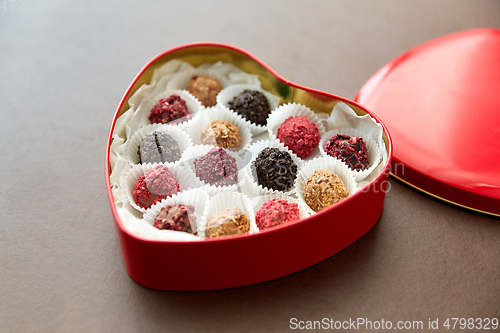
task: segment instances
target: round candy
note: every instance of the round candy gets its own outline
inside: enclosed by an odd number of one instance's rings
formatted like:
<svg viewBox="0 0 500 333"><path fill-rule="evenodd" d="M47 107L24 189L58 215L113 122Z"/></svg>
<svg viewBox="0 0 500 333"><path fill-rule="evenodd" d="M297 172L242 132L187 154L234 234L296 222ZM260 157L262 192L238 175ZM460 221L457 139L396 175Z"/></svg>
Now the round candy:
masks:
<svg viewBox="0 0 500 333"><path fill-rule="evenodd" d="M266 97L262 92L251 90L244 90L243 92L233 98L228 104L230 108L239 114L244 118L255 124L263 126L266 125L267 118L270 112L270 108L269 103Z"/></svg>
<svg viewBox="0 0 500 333"><path fill-rule="evenodd" d="M192 230L192 224L196 223L196 218L194 214L195 206L189 205L177 204L179 205L168 205L162 208L161 209L154 221L154 227L163 230L183 231L191 234L195 234Z"/></svg>
<svg viewBox="0 0 500 333"><path fill-rule="evenodd" d="M159 132L155 132L152 134L148 135L142 139L138 149L139 163L156 163L165 162L169 163L177 161L182 157L178 143L168 134Z"/></svg>
<svg viewBox="0 0 500 333"><path fill-rule="evenodd" d="M279 199L271 199L264 203L256 214L256 223L260 230L270 228L282 224L298 220L300 219L298 205L295 203L291 203L285 200Z"/></svg>
<svg viewBox="0 0 500 333"><path fill-rule="evenodd" d="M218 80L212 77L204 75L194 75L191 80L188 84L188 91L197 98L204 106L209 107L216 105L216 98L218 94L222 89L222 87Z"/></svg>
<svg viewBox="0 0 500 333"><path fill-rule="evenodd" d="M207 128L201 132L201 143L206 145L210 145L217 146L224 148L240 148L242 142L242 138L239 130L237 126L232 123L225 121L220 120L216 120L211 122Z"/></svg>
<svg viewBox="0 0 500 333"><path fill-rule="evenodd" d="M286 146L290 149L298 156L301 158L305 158L310 155L320 140L319 131L316 125L303 116L298 116L296 117L291 117L287 118L277 131L277 138Z"/></svg>
<svg viewBox="0 0 500 333"><path fill-rule="evenodd" d="M312 209L317 212L336 203L345 198L349 195L348 190L340 178L329 170L324 169L322 170L317 170L307 179L303 191L305 201L309 206Z"/></svg>
<svg viewBox="0 0 500 333"><path fill-rule="evenodd" d="M247 233L248 233L250 227L250 223L249 219L245 213L238 207L229 208L219 211L210 217L206 224L205 233L207 238L218 237Z"/></svg>
<svg viewBox="0 0 500 333"><path fill-rule="evenodd" d="M254 172L254 176L259 184L270 189L286 192L291 189L295 180L297 172L297 166L292 159L288 152L279 150L278 148L265 148L260 152L255 160L252 164L252 169Z"/></svg>
<svg viewBox="0 0 500 333"><path fill-rule="evenodd" d="M190 119L191 115L188 113L185 101L175 94L173 94L165 99L161 99L154 107L151 111L148 118L152 124L157 123L163 123L178 124Z"/></svg>
<svg viewBox="0 0 500 333"><path fill-rule="evenodd" d="M158 165L156 168L146 171L137 181L134 188L133 195L136 204L143 208L149 208L157 202L180 191L179 184L177 183L175 175L165 166Z"/></svg>
<svg viewBox="0 0 500 333"><path fill-rule="evenodd" d="M206 183L211 185L220 186L229 186L237 183L238 179L238 172L235 158L231 156L222 148L212 148L206 155L194 160L196 176Z"/></svg>
<svg viewBox="0 0 500 333"><path fill-rule="evenodd" d="M353 136L353 137L339 133L331 138L326 144L324 150L329 155L339 159L346 163L352 170L365 170L368 166L368 154L366 144L362 138Z"/></svg>

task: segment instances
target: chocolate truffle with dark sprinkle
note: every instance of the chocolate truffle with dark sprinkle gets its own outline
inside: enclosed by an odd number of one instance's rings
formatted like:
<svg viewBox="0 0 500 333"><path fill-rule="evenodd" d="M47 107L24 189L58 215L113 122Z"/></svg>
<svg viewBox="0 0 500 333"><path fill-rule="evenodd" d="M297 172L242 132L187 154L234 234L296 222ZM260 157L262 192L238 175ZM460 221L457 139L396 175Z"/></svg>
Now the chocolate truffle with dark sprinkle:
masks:
<svg viewBox="0 0 500 333"><path fill-rule="evenodd" d="M269 103L265 95L261 92L253 90L244 90L243 92L233 98L228 104L230 108L239 114L244 118L255 124L263 126L266 125L267 119L270 112L270 108Z"/></svg>
<svg viewBox="0 0 500 333"><path fill-rule="evenodd" d="M339 159L346 163L352 170L360 171L365 169L369 166L367 147L366 149L366 144L362 138L353 136L353 137L339 133L331 138L326 144L324 150L329 155Z"/></svg>
<svg viewBox="0 0 500 333"><path fill-rule="evenodd" d="M195 234L192 230L192 224L196 222L196 218L194 214L195 206L189 205L177 204L179 205L168 205L162 208L161 209L154 221L154 227L163 230L183 231L191 234Z"/></svg>
<svg viewBox="0 0 500 333"><path fill-rule="evenodd" d="M180 149L178 143L167 133L155 132L143 138L138 148L139 163L157 163L164 162L170 163L178 161L181 157Z"/></svg>
<svg viewBox="0 0 500 333"><path fill-rule="evenodd" d="M211 185L222 186L229 186L237 183L238 179L238 172L235 158L231 156L222 148L218 147L212 149L204 156L194 160L196 176L206 183Z"/></svg>
<svg viewBox="0 0 500 333"><path fill-rule="evenodd" d="M252 164L252 169L254 176L259 184L267 188L285 192L291 189L295 180L297 172L297 166L288 152L279 150L278 148L265 148L260 152L255 160Z"/></svg>

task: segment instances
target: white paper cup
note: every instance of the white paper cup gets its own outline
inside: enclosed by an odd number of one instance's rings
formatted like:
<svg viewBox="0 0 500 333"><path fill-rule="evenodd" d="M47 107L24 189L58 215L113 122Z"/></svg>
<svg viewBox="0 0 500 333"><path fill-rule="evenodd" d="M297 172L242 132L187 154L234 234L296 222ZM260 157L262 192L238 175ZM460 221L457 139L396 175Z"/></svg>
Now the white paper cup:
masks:
<svg viewBox="0 0 500 333"><path fill-rule="evenodd" d="M154 169L159 165L166 166L175 176L181 192L194 188L200 188L200 182L194 174L191 169L182 167L181 161L176 163L162 163L144 164L134 165L121 180L121 187L124 191L125 195L132 207L145 214L146 210L135 203L133 195L134 188L138 180L146 171Z"/></svg>
<svg viewBox="0 0 500 333"><path fill-rule="evenodd" d="M192 146L192 142L187 133L178 127L174 126L170 126L166 124L153 124L144 126L137 130L130 138L127 142L126 153L126 158L127 162L131 165L139 164L139 160L138 149L143 138L155 132L165 133L169 135L178 143L181 156L183 152L187 149Z"/></svg>
<svg viewBox="0 0 500 333"><path fill-rule="evenodd" d="M267 126L270 139L279 141L277 138L277 132L280 127L287 118L292 117L303 116L313 123L317 126L320 138L325 134L325 129L320 118L316 116L314 112L307 107L303 105L295 103L290 103L282 105L272 112L268 117ZM319 141L318 144L307 158L301 158L306 161L311 160L315 158L320 156Z"/></svg>
<svg viewBox="0 0 500 333"><path fill-rule="evenodd" d="M236 149L246 149L250 144L252 140L252 135L248 123L240 116L235 113L228 110L222 109L217 106L209 108L199 114L190 126L186 130L194 145L199 145L203 144L201 141L201 136L202 130L206 130L212 121L220 120L229 122L235 125L239 129L242 140L241 146Z"/></svg>
<svg viewBox="0 0 500 333"><path fill-rule="evenodd" d="M363 180L370 175L373 170L377 167L381 160L382 152L379 146L374 139L365 133L353 128L341 128L328 131L321 139L320 144L320 151L322 156L326 156L337 159L331 156L326 153L324 149L327 142L334 136L340 133L352 137L354 136L363 138L366 144L368 154L368 158L369 166L364 170L352 170L354 174L355 178L358 182ZM345 164L342 160L341 162Z"/></svg>
<svg viewBox="0 0 500 333"><path fill-rule="evenodd" d="M269 194L255 197L251 199L252 208L254 211L256 217L258 212L264 203L270 200L274 199L278 199L285 200L291 203L297 203L299 210L299 214L300 220L310 216L310 208L303 202L297 199L283 193L276 193L274 194ZM290 223L294 223L299 220L291 222L282 224L282 225L286 225Z"/></svg>
<svg viewBox="0 0 500 333"><path fill-rule="evenodd" d="M300 168L303 164L302 160L280 142L276 140L271 141L267 140L264 140L253 143L248 150L251 154L252 157L250 163L247 164L246 169L247 173L249 176L249 187L253 196L258 196L262 195L271 194L286 193L290 195L293 193L294 189L293 183L289 191L280 191L276 190L263 186L259 184L257 179L256 172L252 168L252 166L261 151L266 148L276 148L289 154L292 160L297 166L297 173Z"/></svg>
<svg viewBox="0 0 500 333"><path fill-rule="evenodd" d="M354 174L344 163L336 159L328 157L319 157L305 163L299 170L295 184L295 193L299 200L305 204L310 214L315 214L316 212L308 206L305 201L303 192L304 186L308 178L317 170L325 169L330 171L340 177L347 189L349 196L353 195L357 190L357 183L355 179Z"/></svg>
<svg viewBox="0 0 500 333"><path fill-rule="evenodd" d="M229 102L233 100L234 98L245 90L258 91L264 94L268 101L270 108L270 112L276 109L279 105L280 101L280 97L262 89L259 86L240 84L236 85L232 85L225 88L218 94L217 99L217 104L221 107L236 113L229 105ZM242 116L242 118L246 120L253 135L258 135L263 132L267 131L267 125L260 125L253 123Z"/></svg>
<svg viewBox="0 0 500 333"><path fill-rule="evenodd" d="M249 198L243 194L238 192L222 192L217 194L210 199L209 205L207 211L206 218L202 220L198 227L198 236L202 238L206 237L205 231L206 229L206 224L212 215L221 210L229 208L238 207L246 214L250 221L250 225L249 234L259 232L259 230L255 222L255 215Z"/></svg>
<svg viewBox="0 0 500 333"><path fill-rule="evenodd" d="M201 189L193 189L165 198L151 207L142 215L145 222L154 227L154 221L162 208L168 205L177 205L181 204L186 205L194 205L195 209L194 214L196 218L196 221L191 221L192 232L197 233L197 227L206 213L209 201L209 197L208 193ZM163 230L157 230L162 233L169 231L170 232L178 233L181 231Z"/></svg>

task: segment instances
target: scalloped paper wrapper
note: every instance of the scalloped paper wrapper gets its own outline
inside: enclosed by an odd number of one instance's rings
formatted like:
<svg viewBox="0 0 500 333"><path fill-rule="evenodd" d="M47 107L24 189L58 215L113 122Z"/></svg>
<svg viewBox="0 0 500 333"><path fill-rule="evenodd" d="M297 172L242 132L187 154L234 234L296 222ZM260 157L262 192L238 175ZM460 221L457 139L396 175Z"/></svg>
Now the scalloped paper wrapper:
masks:
<svg viewBox="0 0 500 333"><path fill-rule="evenodd" d="M227 87L231 84L229 80L224 76L217 71L212 69L206 69L196 68L192 69L176 73L176 74L170 81L167 85L167 89L177 89L188 90L188 85L194 75L204 75L212 77L218 80L221 85L223 89ZM193 97L198 100L194 95Z"/></svg>
<svg viewBox="0 0 500 333"><path fill-rule="evenodd" d="M252 209L254 210L256 217L258 212L264 203L272 199L278 199L285 200L289 202L296 203L299 209L299 215L300 219L307 218L310 214L310 208L303 202L297 199L283 193L276 193L274 194L269 194L255 197L251 199ZM294 221L287 223L281 225L287 225L298 221ZM274 228L269 228L272 229Z"/></svg>
<svg viewBox="0 0 500 333"><path fill-rule="evenodd" d="M239 85L232 85L225 88L218 94L217 99L217 104L221 107L236 113L235 111L231 109L228 103L235 97L241 93L245 90L249 90L258 91L264 94L267 99L269 103L270 108L270 112L276 109L279 105L280 101L280 97L260 88L259 86L251 85L237 84ZM258 135L263 132L267 131L267 125L264 126L253 123L243 117L242 118L246 120L249 125L251 131L253 135Z"/></svg>
<svg viewBox="0 0 500 333"><path fill-rule="evenodd" d="M356 170L351 170L354 174L356 181L360 181L363 180L370 175L373 170L377 167L381 160L382 154L381 150L379 146L374 139L370 137L370 135L359 130L352 128L341 128L328 131L321 139L320 144L320 151L322 156L330 157L336 159L336 158L329 155L323 150L326 144L331 138L339 133L344 134L350 136L362 137L366 144L368 153L368 160L369 164L367 169L358 171ZM343 163L347 165L345 162L341 161Z"/></svg>
<svg viewBox="0 0 500 333"><path fill-rule="evenodd" d="M148 223L149 225L154 226L154 221L162 208L168 205L176 205L180 204L187 205L194 205L195 209L194 214L196 218L195 222L191 224L192 231L197 234L197 226L204 217L207 211L209 201L209 197L208 193L201 189L193 189L191 190L185 191L164 199L147 209L143 216L144 222ZM173 233L186 233L181 231L165 230L161 230L157 229L159 233L166 234L166 239L168 239L168 234Z"/></svg>
<svg viewBox="0 0 500 333"><path fill-rule="evenodd" d="M325 169L330 171L340 177L342 181L348 190L349 196L353 194L357 191L357 183L355 179L354 174L346 165L339 160L329 157L318 157L306 163L299 169L294 188L295 193L300 201L307 207L309 214L315 214L316 212L308 206L304 199L303 190L305 184L308 178L317 170Z"/></svg>
<svg viewBox="0 0 500 333"><path fill-rule="evenodd" d="M151 134L155 132L159 132L168 134L178 143L181 154L187 149L192 146L192 142L187 133L178 127L174 126L170 126L166 124L153 124L142 127L135 132L127 142L126 154L126 158L127 162L131 165L139 164L139 156L137 152L142 139Z"/></svg>
<svg viewBox="0 0 500 333"><path fill-rule="evenodd" d="M218 186L207 184L196 176L196 173L194 164L194 160L204 156L212 149L214 148L213 146L201 145L196 145L187 149L181 158L186 166L188 166L192 174L193 174L197 181L198 186L207 192L212 196L218 193L229 191L238 191L241 187L245 186L248 176L245 166L244 162L240 156L236 152L228 150L223 148L230 156L236 159L236 163L238 171L238 180L237 184L232 185L228 186Z"/></svg>
<svg viewBox="0 0 500 333"><path fill-rule="evenodd" d="M154 169L157 165L167 166L169 169L175 176L181 192L189 189L202 187L200 186L200 182L191 170L183 166L182 162L175 163L164 163L142 164L134 165L127 173L124 177L121 177L121 186L131 206L144 214L147 210L136 204L133 195L135 185L138 180L146 171Z"/></svg>
<svg viewBox="0 0 500 333"><path fill-rule="evenodd" d="M294 190L293 184L289 191L280 191L268 188L259 184L257 181L256 176L252 170L251 166L257 157L260 152L265 148L277 148L282 151L289 153L292 159L297 166L298 171L303 164L303 161L290 150L277 140L270 141L268 140L264 140L253 143L248 150L251 154L251 161L246 166L246 170L249 177L248 187L252 196L257 196L269 194L273 194L286 193L290 196Z"/></svg>
<svg viewBox="0 0 500 333"><path fill-rule="evenodd" d="M324 136L325 132L325 128L323 125L323 120L307 107L301 104L292 103L282 105L272 112L268 117L267 126L270 139L279 141L277 138L277 132L279 128L287 118L292 117L303 116L313 123L317 126L320 138ZM319 148L319 141L318 145L312 152L308 157L301 159L305 161L311 160L317 157L321 156Z"/></svg>
<svg viewBox="0 0 500 333"><path fill-rule="evenodd" d="M231 111L216 106L214 107L205 109L203 112L199 113L195 120L190 125L186 130L194 145L202 145L201 138L201 132L207 128L212 121L219 120L226 121L234 124L239 129L242 140L241 146L237 149L247 149L252 140L252 134L250 130L249 125L242 117Z"/></svg>
<svg viewBox="0 0 500 333"><path fill-rule="evenodd" d="M198 113L199 112L204 109L200 101L186 90L172 89L168 89L163 92L151 97L143 99L137 109L137 121L143 126L151 124L151 123L148 117L151 111L154 107L159 101L159 100L167 98L173 94L177 94L185 101L188 113L192 115L191 119L178 124L174 124L166 123L166 125L177 127L179 127L183 129L187 127L191 124Z"/></svg>
<svg viewBox="0 0 500 333"><path fill-rule="evenodd" d="M217 194L210 199L208 208L205 217L198 226L198 236L202 238L206 238L205 231L206 224L212 215L221 210L229 208L238 207L246 214L250 221L250 227L249 232L250 234L260 232L255 222L255 215L250 199L245 195L241 193L237 192L222 192Z"/></svg>

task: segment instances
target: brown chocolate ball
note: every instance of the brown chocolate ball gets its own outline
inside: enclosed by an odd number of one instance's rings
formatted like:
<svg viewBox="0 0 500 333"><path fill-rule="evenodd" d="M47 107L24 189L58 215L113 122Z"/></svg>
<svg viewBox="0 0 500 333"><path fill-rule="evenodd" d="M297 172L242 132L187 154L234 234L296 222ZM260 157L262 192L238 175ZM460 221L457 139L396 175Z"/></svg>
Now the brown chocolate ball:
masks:
<svg viewBox="0 0 500 333"><path fill-rule="evenodd" d="M225 121L220 120L216 120L211 122L207 128L201 132L201 144L216 146L224 148L240 148L242 142L242 138L239 129L232 123Z"/></svg>
<svg viewBox="0 0 500 333"><path fill-rule="evenodd" d="M178 161L181 157L180 147L176 141L167 133L155 132L143 138L138 148L139 163L155 163L165 162L170 163Z"/></svg>
<svg viewBox="0 0 500 333"><path fill-rule="evenodd" d="M250 223L249 219L245 213L238 207L229 208L219 211L210 217L206 224L205 232L207 238L218 237L233 235L239 234L248 233L250 228Z"/></svg>
<svg viewBox="0 0 500 333"><path fill-rule="evenodd" d="M209 76L203 75L194 75L191 80L188 84L188 91L197 98L198 98L203 105L207 107L216 106L216 98L218 94L223 88L217 79Z"/></svg>
<svg viewBox="0 0 500 333"><path fill-rule="evenodd" d="M270 106L268 101L265 95L261 92L253 90L244 90L243 92L233 98L228 104L230 108L239 114L244 118L255 124L265 126L267 121L267 118L270 112Z"/></svg>
<svg viewBox="0 0 500 333"><path fill-rule="evenodd" d="M324 169L322 170L316 170L306 181L303 191L305 201L309 206L312 209L317 212L336 203L345 198L349 195L348 190L340 178L329 170Z"/></svg>

